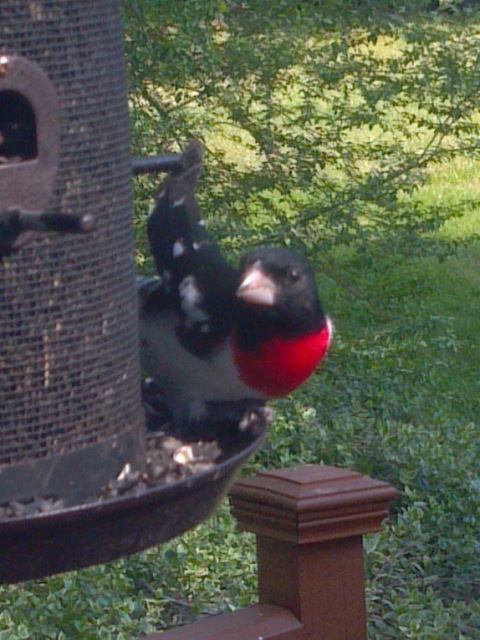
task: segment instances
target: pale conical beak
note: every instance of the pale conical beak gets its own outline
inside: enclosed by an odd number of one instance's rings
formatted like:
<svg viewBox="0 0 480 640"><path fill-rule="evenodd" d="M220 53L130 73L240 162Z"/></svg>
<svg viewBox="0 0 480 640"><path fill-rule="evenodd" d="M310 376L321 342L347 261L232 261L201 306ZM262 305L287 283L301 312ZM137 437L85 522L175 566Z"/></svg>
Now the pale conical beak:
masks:
<svg viewBox="0 0 480 640"><path fill-rule="evenodd" d="M270 277L265 274L257 264L254 264L245 274L236 292L237 297L249 304L253 304L267 306L273 306L275 302L277 290L275 284Z"/></svg>

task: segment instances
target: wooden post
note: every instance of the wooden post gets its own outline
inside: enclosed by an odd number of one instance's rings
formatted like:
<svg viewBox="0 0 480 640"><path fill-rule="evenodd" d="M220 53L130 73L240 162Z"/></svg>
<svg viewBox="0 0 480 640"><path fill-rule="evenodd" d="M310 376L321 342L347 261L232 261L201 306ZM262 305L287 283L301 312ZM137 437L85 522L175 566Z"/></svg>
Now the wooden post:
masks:
<svg viewBox="0 0 480 640"><path fill-rule="evenodd" d="M261 473L252 478L237 481L230 494L233 510L241 529L257 533L257 544L260 604L193 623L184 627L149 636L144 640L366 640L366 621L362 538L363 534L380 530L383 519L388 516L390 502L399 494L389 485L349 470L323 466L311 465L298 468Z"/></svg>
<svg viewBox="0 0 480 640"><path fill-rule="evenodd" d="M380 530L381 523L388 514L390 502L399 494L389 485L349 470L325 466L311 465L298 468L261 473L254 477L238 481L230 492L233 512L242 530L254 532L257 536L259 594L260 604L276 605L292 612L303 626L302 640L366 640L366 617L362 535Z"/></svg>

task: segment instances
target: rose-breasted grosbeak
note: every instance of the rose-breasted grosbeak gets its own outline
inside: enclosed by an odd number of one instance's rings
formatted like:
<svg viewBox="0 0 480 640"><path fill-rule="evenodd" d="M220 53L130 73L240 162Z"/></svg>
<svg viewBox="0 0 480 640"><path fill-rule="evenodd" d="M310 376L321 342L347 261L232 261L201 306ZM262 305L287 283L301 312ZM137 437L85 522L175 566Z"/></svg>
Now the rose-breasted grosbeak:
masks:
<svg viewBox="0 0 480 640"><path fill-rule="evenodd" d="M262 406L266 400L288 394L310 376L327 352L332 334L332 326L319 301L313 271L305 259L292 251L279 248L260 248L245 255L238 269L232 269L207 233L194 193L203 158L203 145L194 140L183 154L183 169L164 183L148 223L148 234L159 278L139 278L141 357L143 369L162 390L173 421L180 427L238 418L243 415L247 407Z"/></svg>

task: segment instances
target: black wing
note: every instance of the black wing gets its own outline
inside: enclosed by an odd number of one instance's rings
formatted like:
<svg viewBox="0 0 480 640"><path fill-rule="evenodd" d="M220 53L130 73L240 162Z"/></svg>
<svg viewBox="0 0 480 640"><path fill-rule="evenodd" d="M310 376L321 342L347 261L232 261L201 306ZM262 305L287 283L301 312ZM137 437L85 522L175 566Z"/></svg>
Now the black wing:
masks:
<svg viewBox="0 0 480 640"><path fill-rule="evenodd" d="M194 193L203 161L203 145L197 141L192 141L183 155L181 172L168 178L161 188L155 207L148 221L148 236L160 279L157 286L150 294L149 302L152 312L169 307L177 311L180 320L176 335L184 346L200 357L207 357L231 332L238 273L226 261L215 242L209 237Z"/></svg>

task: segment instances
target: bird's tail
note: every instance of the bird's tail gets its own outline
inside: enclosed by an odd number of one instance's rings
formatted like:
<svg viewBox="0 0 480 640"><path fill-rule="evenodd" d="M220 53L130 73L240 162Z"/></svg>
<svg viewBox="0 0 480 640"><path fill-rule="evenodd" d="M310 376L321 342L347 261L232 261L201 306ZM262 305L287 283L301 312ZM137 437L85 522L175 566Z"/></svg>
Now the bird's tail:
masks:
<svg viewBox="0 0 480 640"><path fill-rule="evenodd" d="M198 140L192 140L186 148L182 156L182 172L177 176L173 177L172 181L180 186L181 186L182 191L188 191L192 195L194 194L197 186L199 176L202 168L205 151L204 145Z"/></svg>
<svg viewBox="0 0 480 640"><path fill-rule="evenodd" d="M177 172L170 175L163 183L157 196L156 205L147 223L147 230L153 256L155 260L158 273L163 274L165 270L179 274L180 265L176 257L183 255L194 245L199 245L206 236L200 209L195 197L195 192L202 166L204 155L204 146L199 140L193 140L187 146L182 157L182 168Z"/></svg>

